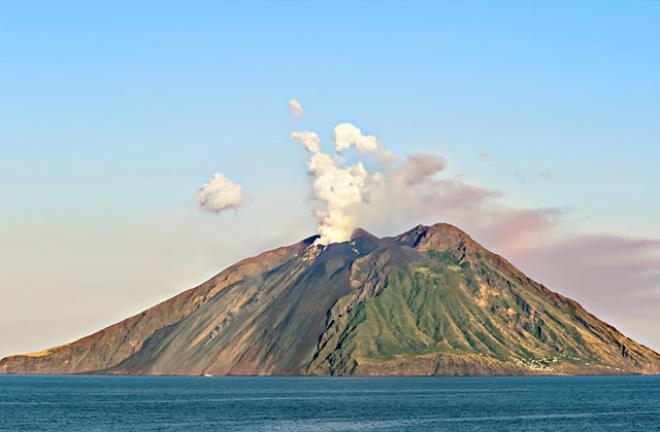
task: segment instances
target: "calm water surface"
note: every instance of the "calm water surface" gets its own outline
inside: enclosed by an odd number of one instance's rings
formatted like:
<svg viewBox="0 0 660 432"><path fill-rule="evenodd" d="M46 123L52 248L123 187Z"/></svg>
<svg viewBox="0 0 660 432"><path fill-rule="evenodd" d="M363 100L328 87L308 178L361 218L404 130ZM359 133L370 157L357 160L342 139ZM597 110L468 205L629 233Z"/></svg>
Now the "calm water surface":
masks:
<svg viewBox="0 0 660 432"><path fill-rule="evenodd" d="M150 377L52 376L0 376L0 431L285 431L289 432L308 431L583 431L660 431L660 377L551 377L515 378L238 378Z"/></svg>

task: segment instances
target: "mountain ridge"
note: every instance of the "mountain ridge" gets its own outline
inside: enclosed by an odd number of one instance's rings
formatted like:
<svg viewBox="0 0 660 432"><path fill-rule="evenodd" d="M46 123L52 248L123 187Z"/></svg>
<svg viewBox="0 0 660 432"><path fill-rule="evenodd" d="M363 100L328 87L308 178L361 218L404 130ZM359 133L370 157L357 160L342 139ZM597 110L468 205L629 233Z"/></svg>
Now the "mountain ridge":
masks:
<svg viewBox="0 0 660 432"><path fill-rule="evenodd" d="M448 223L429 226L419 225L395 237L379 238L363 230L357 230L349 241L326 246L316 245L316 236L239 261L197 287L185 291L142 312L71 343L35 353L0 359L0 373L67 373L213 375L480 375L660 373L660 354L631 340L584 309L579 303L553 292L530 278L504 258L485 249L466 233Z"/></svg>

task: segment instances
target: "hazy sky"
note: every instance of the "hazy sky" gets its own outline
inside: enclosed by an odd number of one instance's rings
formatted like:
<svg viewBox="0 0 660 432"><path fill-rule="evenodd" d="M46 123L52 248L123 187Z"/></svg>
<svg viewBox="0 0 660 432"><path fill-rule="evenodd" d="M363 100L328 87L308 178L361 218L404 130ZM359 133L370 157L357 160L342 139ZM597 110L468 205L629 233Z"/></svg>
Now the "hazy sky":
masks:
<svg viewBox="0 0 660 432"><path fill-rule="evenodd" d="M657 350L660 346L660 30L660 2L502 2L494 8L491 2L383 2L306 4L299 2L37 2L5 1L0 7L0 356L62 344L113 323L200 282L240 258L315 233L304 151L289 138L292 130L314 130L328 142L335 124L348 121L374 135L401 158L418 153L436 154L447 160L443 178L500 195L472 206L438 201L423 213L365 227L380 235L421 222L452 221L554 290L569 295L625 333ZM240 208L217 215L200 212L192 196L217 171L242 184L247 198ZM293 117L286 102L295 97L305 109L302 118Z"/></svg>

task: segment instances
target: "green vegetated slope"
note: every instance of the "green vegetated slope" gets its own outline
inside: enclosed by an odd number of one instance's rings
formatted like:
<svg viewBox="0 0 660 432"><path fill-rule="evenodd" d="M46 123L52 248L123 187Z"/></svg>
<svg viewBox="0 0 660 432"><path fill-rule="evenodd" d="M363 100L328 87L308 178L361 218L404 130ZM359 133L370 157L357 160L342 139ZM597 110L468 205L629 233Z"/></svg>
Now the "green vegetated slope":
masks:
<svg viewBox="0 0 660 432"><path fill-rule="evenodd" d="M420 374L603 373L626 373L636 369L655 368L653 361L647 364L644 358L650 351L633 343L608 326L587 313L576 303L551 292L522 275L503 259L482 249L467 237L445 250L428 249L418 260L393 270L385 290L356 302L353 294L342 298L333 309L324 346L312 365L312 369L325 367L332 373L379 374L386 370L391 374Z"/></svg>

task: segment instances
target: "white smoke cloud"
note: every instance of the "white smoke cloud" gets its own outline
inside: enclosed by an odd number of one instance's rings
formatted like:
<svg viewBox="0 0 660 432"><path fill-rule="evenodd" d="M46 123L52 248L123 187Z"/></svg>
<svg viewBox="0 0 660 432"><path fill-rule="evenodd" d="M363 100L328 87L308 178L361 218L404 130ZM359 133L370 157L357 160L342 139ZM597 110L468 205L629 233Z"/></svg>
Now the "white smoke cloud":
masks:
<svg viewBox="0 0 660 432"><path fill-rule="evenodd" d="M456 224L480 235L494 244L522 243L537 239L552 228L551 220L554 210L542 209L518 210L499 203L502 193L495 190L471 185L462 178L448 174L446 159L433 154L412 154L401 160L381 145L376 137L364 135L360 129L348 122L335 126L333 137L335 152L323 152L321 140L317 134L309 131L292 132L292 140L303 144L309 153L308 170L313 180L313 196L318 204L314 214L319 222L320 245L348 241L354 230L359 227L385 232L397 232L419 223L434 223L440 220ZM519 235L507 234L505 242L499 236L507 225L517 226ZM342 153L354 145L358 152L344 158ZM346 158L354 164L347 167ZM375 167L370 173L366 166Z"/></svg>
<svg viewBox="0 0 660 432"><path fill-rule="evenodd" d="M290 99L288 102L289 109L290 109L292 114L295 118L299 118L303 116L304 114L304 110L300 102L296 99Z"/></svg>
<svg viewBox="0 0 660 432"><path fill-rule="evenodd" d="M313 196L319 205L314 214L319 222L320 245L348 241L354 230L360 226L387 231L404 229L422 221L436 222L439 218L462 222L474 220L480 224L483 218L478 216L483 208L500 195L495 191L472 186L458 179L449 178L445 173L447 164L444 158L433 154L413 154L399 162L392 152L383 148L374 136L366 136L353 124L343 123L334 128L333 138L336 154L323 153L320 137L316 133L308 131L295 132L291 134L292 140L303 144L309 153L308 170L313 180ZM348 167L341 153L352 146L357 147L356 162ZM376 155L368 161L377 166L377 171L369 172L361 159L368 154Z"/></svg>
<svg viewBox="0 0 660 432"><path fill-rule="evenodd" d="M321 144L319 136L314 132L304 131L299 132L293 132L291 136L294 141L302 143L312 155L320 152L320 146Z"/></svg>
<svg viewBox="0 0 660 432"><path fill-rule="evenodd" d="M347 241L357 227L363 224L372 224L379 225L391 215L397 217L408 211L418 211L421 203L426 201L435 183L434 176L445 169L446 163L444 159L435 155L427 154L412 155L403 162L396 165L396 156L390 151L382 148L376 137L364 135L360 129L349 123L343 123L336 126L332 138L335 145L335 155L323 152L319 136L314 132L306 131L294 132L290 135L293 141L303 144L309 153L308 170L313 180L312 190L314 198L320 206L313 212L319 223L318 232L320 236L318 243L325 244ZM346 167L346 161L340 154L354 145L358 151L357 157L358 161ZM376 155L370 161L379 166L379 171L369 172L361 159L368 154ZM464 190L452 184L443 189L447 198L452 199L451 194L460 195Z"/></svg>
<svg viewBox="0 0 660 432"><path fill-rule="evenodd" d="M313 179L313 194L316 201L320 204L320 208L316 209L315 215L319 222L318 232L320 236L318 244L327 244L349 240L352 233L357 226L358 220L351 208L364 202L370 189L382 179L380 173L369 173L361 161L349 166L345 166L345 159L322 152L320 139L316 133L307 131L292 133L291 137L293 141L303 144L309 153L308 170ZM338 152L346 148L343 140L341 145L336 144ZM354 140L349 145L357 144ZM358 138L362 137L361 132Z"/></svg>
<svg viewBox="0 0 660 432"><path fill-rule="evenodd" d="M208 212L218 213L231 208L235 209L241 204L243 197L243 192L242 187L238 184L233 182L224 175L216 172L206 184L201 187L194 197L195 201L199 204L201 210Z"/></svg>
<svg viewBox="0 0 660 432"><path fill-rule="evenodd" d="M369 153L378 151L380 147L378 140L373 136L367 135L363 135L361 130L355 126L349 123L341 123L335 127L333 137L337 152L341 152L347 149L352 145L356 147L360 153Z"/></svg>

